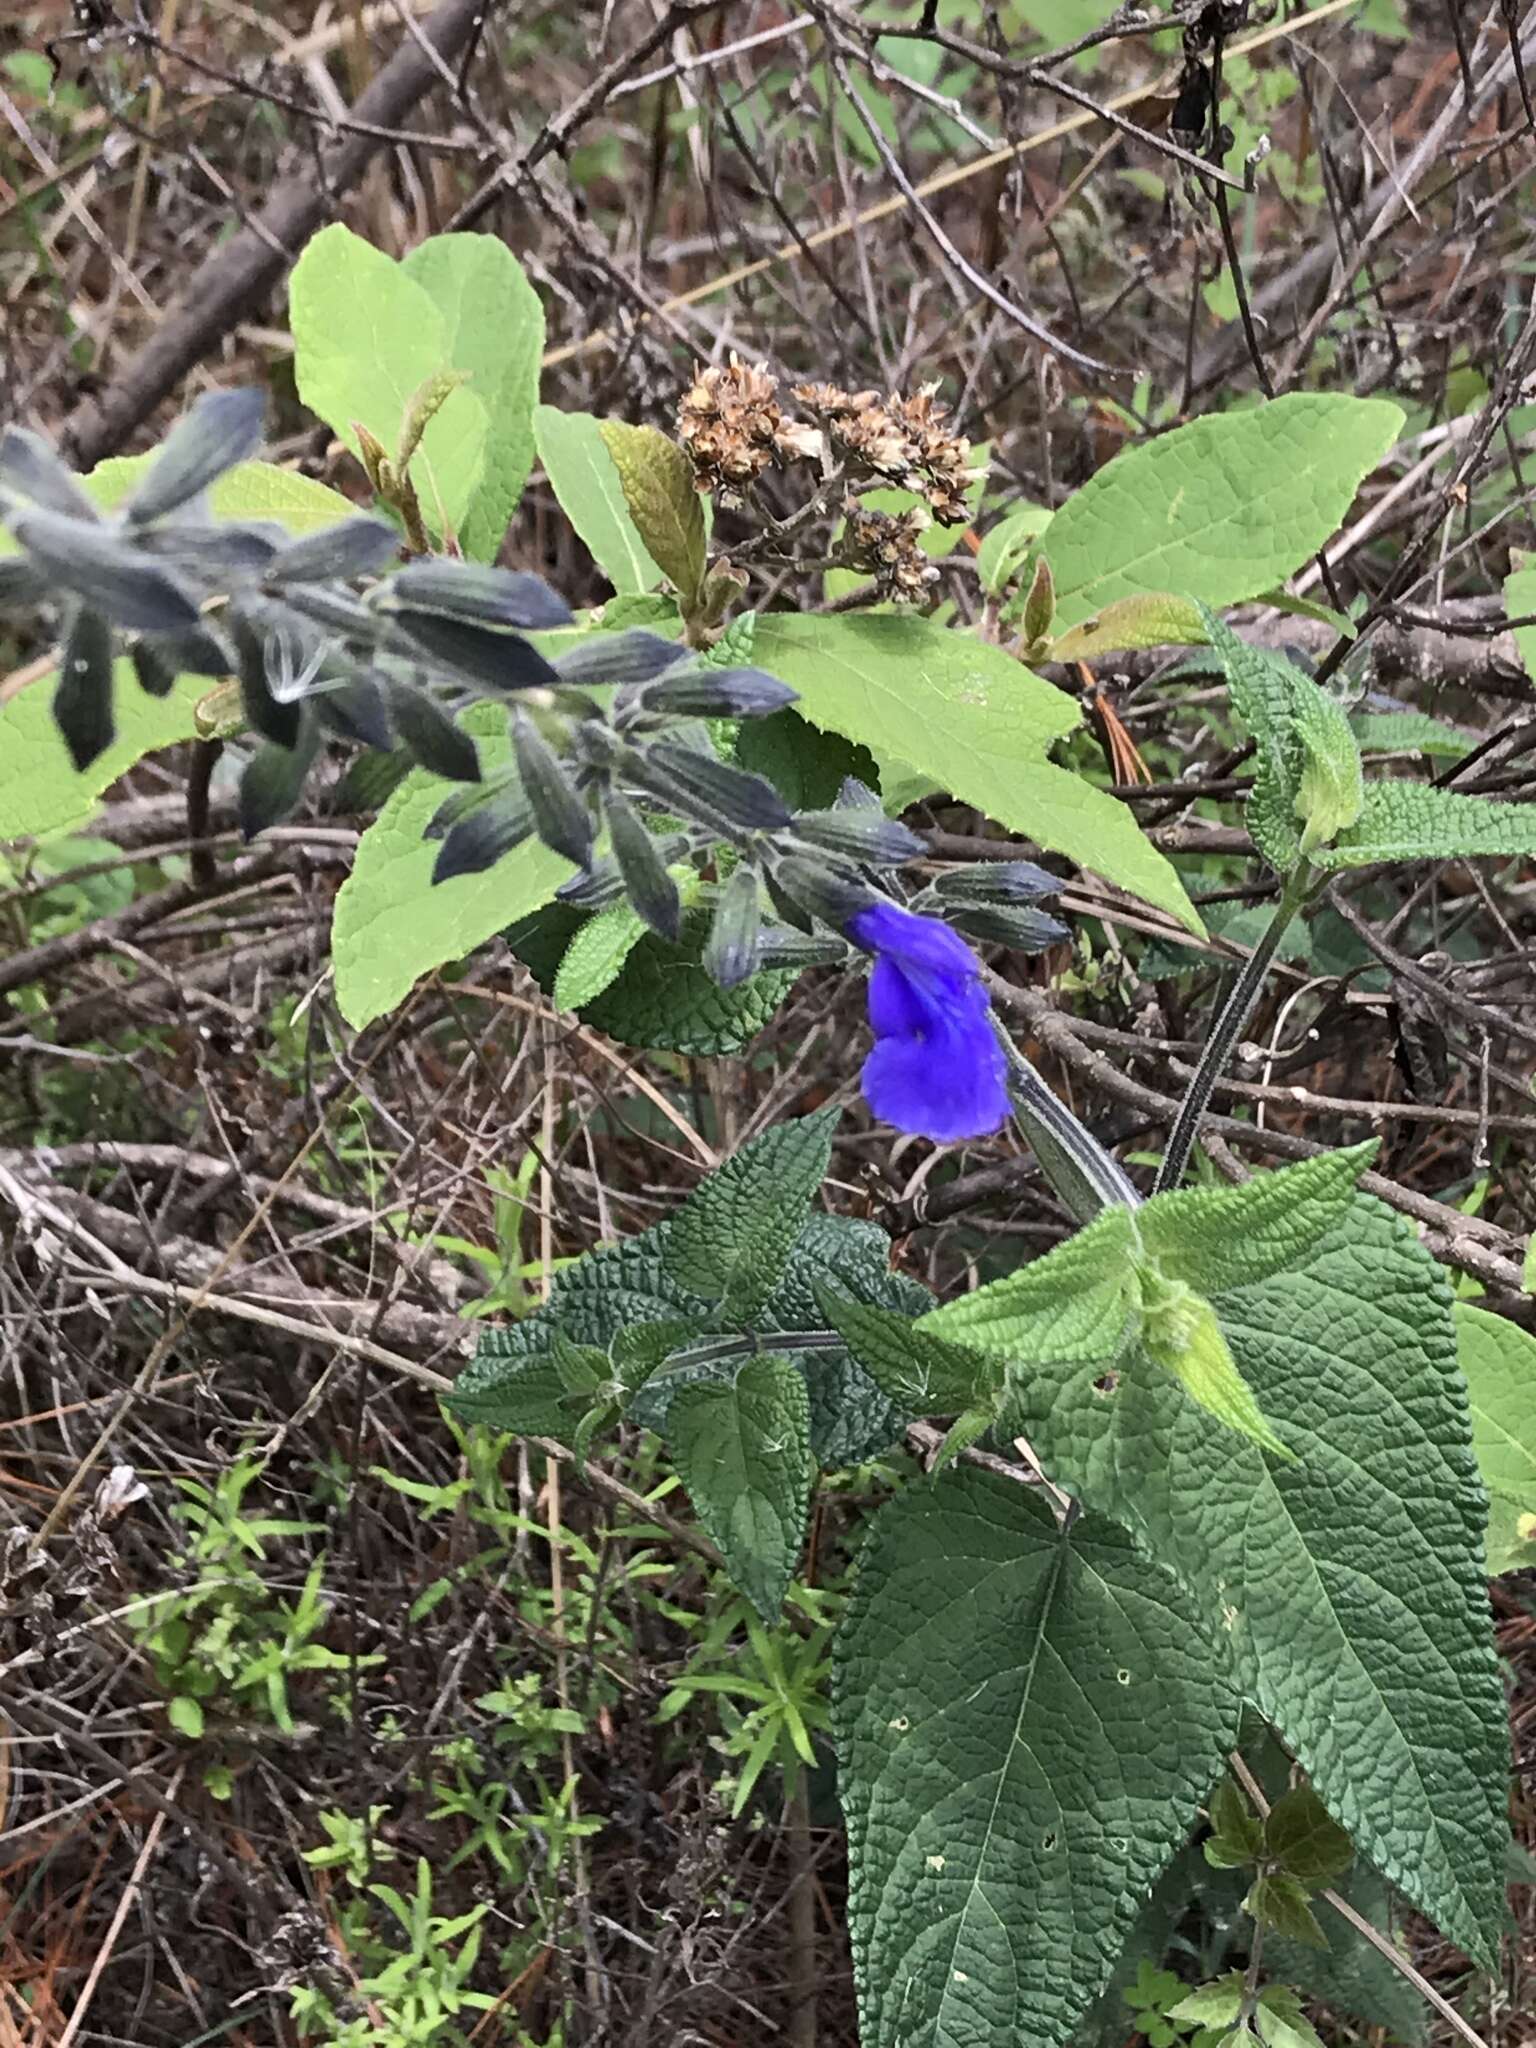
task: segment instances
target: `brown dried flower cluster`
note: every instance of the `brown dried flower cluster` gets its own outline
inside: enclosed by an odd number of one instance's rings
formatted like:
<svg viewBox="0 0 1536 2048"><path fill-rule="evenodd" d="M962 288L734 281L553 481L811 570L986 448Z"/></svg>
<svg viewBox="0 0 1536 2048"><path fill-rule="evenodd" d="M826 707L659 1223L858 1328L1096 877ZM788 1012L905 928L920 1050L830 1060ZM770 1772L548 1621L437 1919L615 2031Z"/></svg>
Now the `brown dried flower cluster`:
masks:
<svg viewBox="0 0 1536 2048"><path fill-rule="evenodd" d="M937 385L929 385L908 399L893 394L883 402L872 389L850 394L834 386L806 384L794 388L795 401L822 423L833 452L843 456L857 472L922 495L934 517L945 525L966 521L965 492L984 473L981 466L970 466L971 442L946 430L947 408L936 402Z"/></svg>
<svg viewBox="0 0 1536 2048"><path fill-rule="evenodd" d="M776 401L777 381L771 374L741 363L733 352L728 366L701 367L678 412L679 437L694 466L697 488L720 495L726 504L735 504L773 459L819 459L824 448L823 437L813 428L785 419Z"/></svg>
<svg viewBox="0 0 1536 2048"><path fill-rule="evenodd" d="M915 602L925 597L929 585L938 579L938 571L920 547L919 538L930 522L927 512L915 507L896 517L864 506L852 497L845 506L846 522L838 554L844 566L873 575L880 598L900 602Z"/></svg>

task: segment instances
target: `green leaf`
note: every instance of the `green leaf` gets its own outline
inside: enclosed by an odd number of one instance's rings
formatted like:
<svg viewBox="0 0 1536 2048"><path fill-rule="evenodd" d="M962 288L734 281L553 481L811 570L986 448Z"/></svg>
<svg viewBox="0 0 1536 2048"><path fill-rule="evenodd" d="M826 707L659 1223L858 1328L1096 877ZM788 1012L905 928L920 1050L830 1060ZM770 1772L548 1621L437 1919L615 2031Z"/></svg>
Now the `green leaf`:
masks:
<svg viewBox="0 0 1536 2048"><path fill-rule="evenodd" d="M917 618L773 614L758 620L754 659L799 692L799 711L807 720L913 766L1008 829L1024 833L1166 910L1197 934L1204 929L1173 868L1144 836L1127 808L1045 757L1052 744L1079 723L1080 707L1002 651L960 631Z"/></svg>
<svg viewBox="0 0 1536 2048"><path fill-rule="evenodd" d="M445 233L428 238L406 256L399 268L426 291L445 323L447 364L470 375L469 389L487 415L482 477L470 498L457 534L464 552L471 560L494 561L519 503L534 458L532 414L538 394L545 325L542 304L514 254L498 236Z"/></svg>
<svg viewBox="0 0 1536 2048"><path fill-rule="evenodd" d="M1504 582L1503 591L1506 618L1528 618L1536 613L1536 566L1527 566L1515 570ZM1516 645L1529 677L1536 681L1536 624L1513 628Z"/></svg>
<svg viewBox="0 0 1536 2048"><path fill-rule="evenodd" d="M1167 2009L1168 2018L1186 2022L1192 2026L1229 2026L1235 2022L1241 2009L1244 1991L1244 1980L1241 1972L1234 1971L1219 1979L1201 1986Z"/></svg>
<svg viewBox="0 0 1536 2048"><path fill-rule="evenodd" d="M332 949L338 1006L357 1030L398 1006L423 974L468 955L516 918L543 904L575 869L536 839L526 840L485 871L432 884L431 876L439 846L422 835L450 785L420 768L404 779L358 844L352 872L338 893L333 918ZM501 705L485 702L471 705L458 722L478 741L483 770L495 769L511 758L506 713Z"/></svg>
<svg viewBox="0 0 1536 2048"><path fill-rule="evenodd" d="M1144 648L1203 644L1206 636L1201 612L1189 599L1166 593L1135 595L1117 599L1059 636L1051 645L1046 655L1051 661L1092 660L1112 652Z"/></svg>
<svg viewBox="0 0 1536 2048"><path fill-rule="evenodd" d="M1281 1459L1294 1459L1295 1454L1267 1421L1254 1393L1237 1364L1211 1303L1179 1281L1166 1281L1150 1260L1139 1266L1144 1318L1142 1340L1146 1356L1174 1376L1194 1401L1229 1428Z"/></svg>
<svg viewBox="0 0 1536 2048"><path fill-rule="evenodd" d="M42 675L0 706L0 838L36 837L72 829L89 819L106 789L144 755L197 736L194 707L218 687L214 678L198 675L182 675L166 698L155 699L140 689L126 660L114 666L115 742L82 773L75 770L50 712L55 673ZM344 497L311 480L266 463L246 463L220 477L209 492L210 510L221 519L274 519L297 537L345 518L352 509ZM153 461L153 454L108 460L82 480L87 494L104 511L113 511L128 495ZM0 529L0 556L15 553L15 543Z"/></svg>
<svg viewBox="0 0 1536 2048"><path fill-rule="evenodd" d="M1355 1853L1348 1831L1337 1825L1311 1786L1303 1784L1290 1788L1274 1804L1263 1828L1265 1854L1283 1867L1283 1872L1306 1886L1326 1886L1350 1867Z"/></svg>
<svg viewBox="0 0 1536 2048"><path fill-rule="evenodd" d="M1123 1342L1130 1310L1128 1295L1132 1260L1139 1246L1131 1210L1113 1206L1045 1257L922 1316L917 1329L1006 1361L1012 1358L1102 1361L1115 1356Z"/></svg>
<svg viewBox="0 0 1536 2048"><path fill-rule="evenodd" d="M665 1257L671 1277L698 1299L720 1302L723 1318L731 1324L749 1323L779 1284L813 1198L827 1173L834 1127L841 1112L835 1107L772 1127L746 1145L696 1187L673 1218Z"/></svg>
<svg viewBox="0 0 1536 2048"><path fill-rule="evenodd" d="M1237 1867L1256 1862L1263 1846L1263 1825L1249 1805L1245 1794L1229 1779L1222 1779L1207 1807L1214 1834L1203 1846L1207 1860L1217 1867Z"/></svg>
<svg viewBox="0 0 1536 2048"><path fill-rule="evenodd" d="M1324 2048L1323 2042L1303 2012L1296 1992L1285 1985L1267 1986L1260 1994L1253 2018L1260 2040L1269 2048Z"/></svg>
<svg viewBox="0 0 1536 2048"><path fill-rule="evenodd" d="M681 1388L669 1404L667 1434L676 1467L706 1531L720 1548L732 1577L768 1623L776 1619L802 1550L814 1467L809 1438L809 1400L804 1379L789 1360L770 1354L748 1361L732 1383L698 1383Z"/></svg>
<svg viewBox="0 0 1536 2048"><path fill-rule="evenodd" d="M629 511L619 473L605 442L599 421L590 414L565 412L546 404L534 409L533 426L538 454L562 508L617 594L650 592L662 580L662 572L650 555Z"/></svg>
<svg viewBox="0 0 1536 2048"><path fill-rule="evenodd" d="M1405 416L1395 403L1331 394L1298 393L1246 411L1212 415L1128 449L1100 470L1055 513L1044 543L1056 577L1058 629L1078 624L1120 597L1169 590L1216 607L1259 595L1292 573L1337 529L1360 483L1397 439Z"/></svg>
<svg viewBox="0 0 1536 2048"><path fill-rule="evenodd" d="M989 530L982 540L976 559L977 572L983 589L991 596L1000 596L1024 566L1030 553L1050 524L1052 513L1044 507L1025 503Z"/></svg>
<svg viewBox="0 0 1536 2048"><path fill-rule="evenodd" d="M1447 1282L1408 1225L1372 1199L1361 1197L1294 1271L1218 1297L1220 1322L1242 1373L1300 1461L1272 1468L1256 1447L1228 1434L1134 1352L1122 1360L1113 1394L1105 1395L1092 1362L1016 1374L1011 1393L1022 1427L1049 1472L1102 1512L1120 1515L1195 1594L1237 1683L1274 1725L1365 1856L1479 1962L1492 1958L1501 1928L1507 1732L1482 1579L1483 1498L1473 1460Z"/></svg>
<svg viewBox="0 0 1536 2048"><path fill-rule="evenodd" d="M835 1716L850 1847L850 1909L864 2048L1051 2048L1064 2041L1111 1971L1143 1895L1188 1829L1236 1727L1236 1703L1199 1641L1193 1610L1170 1576L1140 1555L1118 1527L1086 1514L1066 1534L1030 1490L983 1469L957 1467L881 1509L860 1552L853 1602L836 1642Z"/></svg>
<svg viewBox="0 0 1536 2048"><path fill-rule="evenodd" d="M1486 1564L1490 1575L1536 1564L1536 1340L1510 1321L1466 1303L1455 1304L1459 1364L1468 1384L1474 1449L1490 1502Z"/></svg>
<svg viewBox="0 0 1536 2048"><path fill-rule="evenodd" d="M829 1322L844 1339L851 1354L898 1409L915 1416L958 1414L988 1402L1002 1385L1002 1375L991 1359L920 1328L909 1318L873 1304L851 1299L828 1286L819 1286L816 1296Z"/></svg>
<svg viewBox="0 0 1536 2048"><path fill-rule="evenodd" d="M1297 735L1301 749L1301 776L1293 807L1303 826L1300 851L1304 858L1333 843L1342 830L1357 823L1365 801L1360 748L1341 704L1316 688L1302 693Z"/></svg>
<svg viewBox="0 0 1536 2048"><path fill-rule="evenodd" d="M1420 712L1400 711L1358 714L1350 721L1356 738L1364 753L1396 753L1415 752L1433 759L1458 760L1470 752L1474 742L1470 736L1445 722Z"/></svg>
<svg viewBox="0 0 1536 2048"><path fill-rule="evenodd" d="M830 808L835 802L844 779L850 776L876 788L880 777L870 752L835 733L820 731L789 708L766 717L741 721L734 757L738 765L767 777L796 811Z"/></svg>
<svg viewBox="0 0 1536 2048"><path fill-rule="evenodd" d="M648 930L643 920L627 901L622 901L589 918L572 937L561 960L552 991L554 1003L560 1010L575 1011L594 1000L616 980L632 952Z"/></svg>
<svg viewBox="0 0 1536 2048"><path fill-rule="evenodd" d="M1357 1181L1379 1151L1379 1139L1338 1151L1325 1153L1290 1166L1257 1174L1240 1186L1179 1189L1154 1197L1134 1213L1143 1245L1167 1277L1182 1280L1204 1296L1274 1278L1305 1258L1353 1206Z"/></svg>
<svg viewBox="0 0 1536 2048"><path fill-rule="evenodd" d="M1265 1966L1308 1998L1327 2004L1333 2011L1388 2030L1392 2039L1417 2046L1425 2037L1425 2004L1409 1982L1374 1948L1339 1919L1330 1917L1328 1949L1308 1947L1275 1937L1265 1943ZM1370 1866L1357 1860L1355 1867L1336 1889L1368 1920L1391 1938L1391 1907L1387 1885Z"/></svg>
<svg viewBox="0 0 1536 2048"><path fill-rule="evenodd" d="M1301 857L1301 842L1295 823L1302 781L1303 753L1299 732L1303 719L1304 693L1317 688L1302 671L1279 654L1247 644L1210 610L1202 608L1207 637L1227 683L1232 709L1255 743L1255 781L1246 805L1246 822L1260 852L1276 873L1287 874Z"/></svg>
<svg viewBox="0 0 1536 2048"><path fill-rule="evenodd" d="M658 429L609 419L600 422L599 432L616 469L629 513L650 555L676 589L686 612L698 595L705 569L706 541L703 501L695 486L692 467L684 450Z"/></svg>
<svg viewBox="0 0 1536 2048"><path fill-rule="evenodd" d="M205 1715L201 1703L189 1694L174 1694L167 1704L167 1719L171 1726L184 1736L193 1741L201 1739L205 1730Z"/></svg>
<svg viewBox="0 0 1536 2048"><path fill-rule="evenodd" d="M452 1402L464 1419L478 1421L521 1435L544 1435L569 1444L588 1404L585 1390L569 1386L555 1349L504 1360L496 1377L494 1395L461 1403L458 1388Z"/></svg>
<svg viewBox="0 0 1536 2048"><path fill-rule="evenodd" d="M300 255L290 279L290 320L295 346L295 376L299 397L357 454L362 453L358 426L368 431L392 457L414 398L431 379L465 366L453 361L449 324L427 289L406 268L337 222L314 234ZM488 408L467 383L450 392L425 428L410 471L428 528L436 535L461 528L485 478Z"/></svg>
<svg viewBox="0 0 1536 2048"><path fill-rule="evenodd" d="M1306 1888L1291 1877L1281 1874L1267 1874L1258 1878L1243 1901L1244 1908L1262 1927L1272 1930L1289 1940L1308 1946L1327 1947L1327 1941L1310 1907Z"/></svg>
<svg viewBox="0 0 1536 2048"><path fill-rule="evenodd" d="M1465 795L1419 783L1393 780L1366 784L1363 809L1358 822L1341 832L1337 843L1314 854L1317 867L1339 869L1389 862L1487 856L1536 856L1536 807Z"/></svg>
<svg viewBox="0 0 1536 2048"><path fill-rule="evenodd" d="M498 1425L502 1377L517 1374L520 1362L547 1349L550 1332L559 1327L576 1342L609 1347L639 1327L667 1325L669 1351L680 1346L679 1328L702 1334L712 1317L710 1308L680 1287L667 1271L665 1251L672 1224L670 1219L623 1243L591 1253L555 1276L546 1304L516 1325L481 1331L475 1358L462 1372L446 1404L465 1419ZM790 1258L786 1273L756 1321L765 1333L821 1329L825 1322L814 1293L814 1284L827 1279L848 1293L910 1316L929 1299L925 1289L889 1270L889 1240L873 1224L812 1212ZM826 1467L857 1464L900 1439L903 1419L845 1351L819 1350L788 1355L807 1380L813 1450ZM680 1387L698 1379L730 1379L736 1369L734 1362L681 1369L651 1378L632 1395L630 1415L643 1426L665 1434L669 1403Z"/></svg>

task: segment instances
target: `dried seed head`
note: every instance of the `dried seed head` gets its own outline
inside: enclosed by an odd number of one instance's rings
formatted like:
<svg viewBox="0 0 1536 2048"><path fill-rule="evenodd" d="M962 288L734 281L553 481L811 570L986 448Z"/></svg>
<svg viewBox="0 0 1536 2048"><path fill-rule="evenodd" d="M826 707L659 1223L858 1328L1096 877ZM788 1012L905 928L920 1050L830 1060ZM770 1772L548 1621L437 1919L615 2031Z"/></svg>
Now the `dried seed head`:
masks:
<svg viewBox="0 0 1536 2048"><path fill-rule="evenodd" d="M736 502L776 456L786 460L820 458L822 437L813 429L785 419L776 400L777 382L768 372L743 364L733 352L728 366L701 366L678 411L678 435L693 464L699 490L720 494L726 503Z"/></svg>
<svg viewBox="0 0 1536 2048"><path fill-rule="evenodd" d="M937 580L938 571L922 550L918 538L930 522L920 507L895 516L862 506L857 500L849 500L846 509L847 521L841 548L841 559L847 567L873 575L881 597L898 602L915 602L925 597L929 585Z"/></svg>

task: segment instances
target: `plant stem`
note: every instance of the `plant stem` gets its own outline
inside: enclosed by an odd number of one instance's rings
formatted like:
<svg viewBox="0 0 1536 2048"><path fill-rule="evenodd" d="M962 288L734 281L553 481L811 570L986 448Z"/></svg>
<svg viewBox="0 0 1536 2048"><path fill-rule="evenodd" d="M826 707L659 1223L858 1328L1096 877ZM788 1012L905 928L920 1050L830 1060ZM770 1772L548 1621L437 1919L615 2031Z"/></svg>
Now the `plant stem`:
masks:
<svg viewBox="0 0 1536 2048"><path fill-rule="evenodd" d="M993 1023L1009 1064L1008 1086L1015 1113L1050 1185L1080 1222L1089 1222L1109 1205L1137 1207L1141 1197L1120 1166L1047 1086L995 1017Z"/></svg>
<svg viewBox="0 0 1536 2048"><path fill-rule="evenodd" d="M1302 859L1287 879L1277 908L1261 940L1244 963L1209 1036L1180 1106L1157 1179L1155 1193L1177 1187L1185 1172L1201 1120L1232 1049L1252 1013L1270 967L1287 928L1312 891L1315 875L1309 863Z"/></svg>

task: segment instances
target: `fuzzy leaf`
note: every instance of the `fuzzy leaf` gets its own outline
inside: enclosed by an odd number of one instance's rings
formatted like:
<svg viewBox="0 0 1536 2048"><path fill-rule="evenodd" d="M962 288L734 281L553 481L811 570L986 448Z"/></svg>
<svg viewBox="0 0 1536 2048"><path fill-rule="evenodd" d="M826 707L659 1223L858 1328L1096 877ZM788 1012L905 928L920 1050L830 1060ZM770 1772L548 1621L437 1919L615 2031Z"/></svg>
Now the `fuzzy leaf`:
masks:
<svg viewBox="0 0 1536 2048"><path fill-rule="evenodd" d="M1045 1257L926 1314L919 1323L919 1330L997 1358L1107 1359L1118 1351L1126 1328L1131 1263L1137 1247L1136 1227L1129 1209L1112 1207Z"/></svg>
<svg viewBox="0 0 1536 2048"><path fill-rule="evenodd" d="M826 1176L837 1108L774 1126L742 1148L695 1188L673 1219L666 1256L669 1274L698 1299L720 1302L723 1317L732 1325L749 1323L779 1283L806 1218L807 1208Z"/></svg>
<svg viewBox="0 0 1536 2048"><path fill-rule="evenodd" d="M539 456L563 511L618 594L651 592L662 581L662 572L650 555L629 510L619 472L602 434L602 424L590 414L565 412L546 404L534 410L533 425Z"/></svg>
<svg viewBox="0 0 1536 2048"><path fill-rule="evenodd" d="M802 1550L814 1467L809 1438L809 1399L804 1378L786 1358L770 1354L747 1361L732 1383L699 1382L679 1389L670 1403L666 1432L677 1469L704 1527L723 1553L728 1571L768 1623L776 1619Z"/></svg>
<svg viewBox="0 0 1536 2048"><path fill-rule="evenodd" d="M918 1328L912 1320L880 1306L852 1299L829 1287L820 1286L816 1296L830 1324L844 1338L853 1357L899 1410L917 1416L956 1414L989 1401L1002 1385L1002 1374L990 1359Z"/></svg>
<svg viewBox="0 0 1536 2048"><path fill-rule="evenodd" d="M1326 869L1340 869L1386 862L1447 859L1461 857L1536 856L1536 807L1461 794L1423 784L1395 780L1368 783L1359 820L1341 832L1336 843L1313 854L1316 865Z"/></svg>
<svg viewBox="0 0 1536 2048"><path fill-rule="evenodd" d="M834 1706L850 1845L850 1914L866 2048L1056 2048L1106 1981L1144 1894L1187 1831L1236 1728L1236 1700L1200 1644L1193 1610L1169 1574L1139 1555L1121 1530L1089 1513L1065 1533L1031 1491L985 1470L958 1466L923 1488L904 1491L873 1520L860 1555L853 1602L837 1640Z"/></svg>
<svg viewBox="0 0 1536 2048"><path fill-rule="evenodd" d="M588 920L573 936L562 959L552 993L558 1009L576 1011L602 993L617 978L629 956L646 931L645 923L627 902L618 902Z"/></svg>
<svg viewBox="0 0 1536 2048"><path fill-rule="evenodd" d="M1167 1277L1182 1280L1204 1296L1274 1278L1302 1260L1353 1205L1357 1181L1379 1151L1379 1140L1371 1141L1257 1175L1239 1186L1178 1189L1153 1198L1136 1211L1136 1223L1144 1245Z"/></svg>
<svg viewBox="0 0 1536 2048"><path fill-rule="evenodd" d="M600 435L617 471L629 513L648 552L675 588L686 611L696 600L705 570L706 540L703 501L695 487L692 467L684 450L658 429L609 419L600 423Z"/></svg>
<svg viewBox="0 0 1536 2048"><path fill-rule="evenodd" d="M1491 1575L1536 1565L1536 1340L1508 1319L1459 1301L1455 1309L1459 1364L1468 1384L1472 1418L1473 1447L1490 1501L1486 1566Z"/></svg>
<svg viewBox="0 0 1536 2048"><path fill-rule="evenodd" d="M916 767L932 781L1013 831L1024 833L1168 911L1196 933L1204 929L1173 868L1142 834L1129 809L1047 758L1050 747L1079 723L1081 711L1074 701L1030 672L1003 650L935 622L913 618L774 614L758 620L753 652L761 665L796 688L802 718Z"/></svg>
<svg viewBox="0 0 1536 2048"><path fill-rule="evenodd" d="M1114 1391L1097 1386L1093 1363L1037 1368L1015 1377L1011 1393L1022 1427L1050 1472L1102 1511L1120 1515L1193 1592L1236 1681L1277 1729L1365 1856L1477 1960L1491 1958L1501 1927L1508 1739L1482 1579L1483 1494L1475 1470L1446 1279L1409 1227L1373 1199L1357 1195L1351 1209L1290 1273L1218 1297L1220 1322L1240 1368L1299 1461L1272 1468L1257 1448L1226 1432L1135 1352L1122 1359Z"/></svg>
<svg viewBox="0 0 1536 2048"><path fill-rule="evenodd" d="M1298 392L1244 410L1211 415L1130 448L1097 472L1055 513L1043 543L1056 577L1058 630L1074 626L1123 596L1169 590L1216 607L1257 596L1292 573L1337 529L1363 477L1373 469L1402 430L1404 413L1390 401Z"/></svg>

